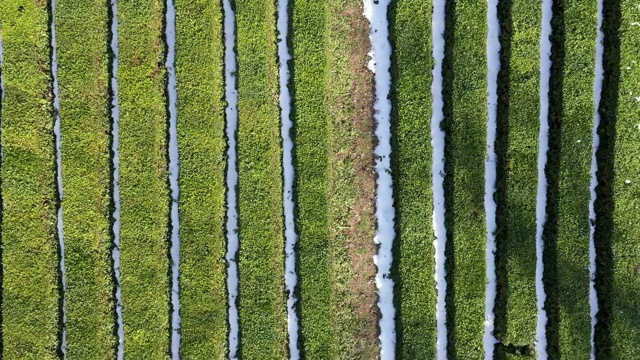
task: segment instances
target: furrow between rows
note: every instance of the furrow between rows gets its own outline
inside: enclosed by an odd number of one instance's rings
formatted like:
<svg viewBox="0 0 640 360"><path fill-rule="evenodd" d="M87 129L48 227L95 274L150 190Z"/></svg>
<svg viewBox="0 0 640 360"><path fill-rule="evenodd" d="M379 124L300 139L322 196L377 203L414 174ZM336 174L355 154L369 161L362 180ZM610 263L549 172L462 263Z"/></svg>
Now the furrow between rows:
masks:
<svg viewBox="0 0 640 360"><path fill-rule="evenodd" d="M60 107L60 93L59 89L56 35L56 0L49 0L49 6L50 26L49 30L51 51L52 89L53 103L54 125L53 129L55 141L56 173L57 207L57 217L56 222L58 243L59 265L59 277L60 305L61 331L59 334L59 348L64 360L67 356L67 328L66 302L67 298L66 293L67 289L65 259L65 248L63 210L62 206L64 195L62 177L62 160L61 151L62 149Z"/></svg>
<svg viewBox="0 0 640 360"><path fill-rule="evenodd" d="M549 147L549 141L550 87L552 67L552 21L553 15L552 0L543 0L541 6L541 22L539 56L540 60L540 89L539 96L540 108L539 117L540 127L538 136L537 183L536 206L536 226L535 239L536 255L535 286L537 313L537 320L535 340L536 354L541 358L547 358L547 317L546 304L547 296L543 281L543 276L545 268L544 255L546 245L543 232L549 226L547 214L548 190L549 181L548 177L550 168L548 163Z"/></svg>
<svg viewBox="0 0 640 360"><path fill-rule="evenodd" d="M487 37L486 41L487 63L487 113L486 146L487 155L485 165L485 191L484 198L486 229L487 238L485 252L486 275L485 304L485 317L483 343L485 358L494 359L495 346L498 342L494 334L495 328L495 306L497 297L498 277L496 270L496 252L497 248L496 239L497 224L496 220L497 212L496 196L497 186L497 168L498 164L496 142L498 131L497 127L498 97L498 80L502 65L501 60L500 25L498 13L499 7L499 0L488 0L487 5Z"/></svg>
<svg viewBox="0 0 640 360"><path fill-rule="evenodd" d="M391 86L391 55L392 49L389 40L389 25L388 16L389 0L378 1L364 0L364 14L370 24L370 33L371 49L369 54L370 58L368 67L374 74L374 87L375 98L373 107L374 113L376 144L374 149L376 178L375 207L376 231L373 241L378 245L377 254L372 258L378 270L375 279L378 292L379 325L380 359L395 359L396 335L395 321L396 313L394 302L394 282L390 277L393 255L392 250L395 238L395 213L393 187L391 167L391 122L392 104L389 98Z"/></svg>
<svg viewBox="0 0 640 360"><path fill-rule="evenodd" d="M446 177L445 168L446 146L447 139L443 125L445 118L445 103L443 93L445 87L444 78L444 69L446 57L445 33L447 29L446 18L447 0L434 0L433 5L431 34L432 38L433 60L431 90L431 98L432 102L430 128L432 152L431 170L433 205L433 215L432 215L434 238L433 244L435 249L435 268L434 275L437 293L436 308L436 326L437 330L436 347L436 356L438 360L446 359L448 355L447 351L448 347L449 331L447 327L447 294L449 286L447 276L446 253L448 232L447 228L451 225L446 223L446 216L448 211L445 196Z"/></svg>
<svg viewBox="0 0 640 360"><path fill-rule="evenodd" d="M238 227L238 199L237 188L238 184L237 151L238 107L237 75L236 36L236 20L235 11L232 4L232 0L223 0L224 41L224 80L226 105L225 112L225 135L227 143L226 156L226 172L225 176L226 186L226 222L225 226L226 242L226 253L225 257L227 269L226 278L226 284L228 307L228 355L230 359L236 359L238 355L239 343L238 289L239 287L237 255L239 246Z"/></svg>
<svg viewBox="0 0 640 360"><path fill-rule="evenodd" d="M111 195L112 197L111 202L112 210L111 214L113 245L111 254L112 262L113 279L115 284L114 289L116 320L117 348L115 357L119 360L124 360L124 325L123 314L121 257L120 224L121 212L120 189L120 146L119 125L120 121L119 102L118 79L119 50L118 43L118 13L116 0L110 0L109 17L110 34L111 38L109 39L110 71L109 87L110 95L111 147L111 178L112 184Z"/></svg>
<svg viewBox="0 0 640 360"><path fill-rule="evenodd" d="M296 288L298 281L296 266L296 245L298 240L295 226L294 195L295 172L293 162L293 148L294 144L291 136L293 124L291 114L292 99L289 87L291 78L290 67L291 56L289 48L290 44L289 33L290 23L289 0L278 0L277 18L278 40L279 86L279 100L281 124L283 178L283 202L285 234L285 276L284 280L287 293L287 318L289 353L289 359L300 359L300 351L298 347L299 325Z"/></svg>

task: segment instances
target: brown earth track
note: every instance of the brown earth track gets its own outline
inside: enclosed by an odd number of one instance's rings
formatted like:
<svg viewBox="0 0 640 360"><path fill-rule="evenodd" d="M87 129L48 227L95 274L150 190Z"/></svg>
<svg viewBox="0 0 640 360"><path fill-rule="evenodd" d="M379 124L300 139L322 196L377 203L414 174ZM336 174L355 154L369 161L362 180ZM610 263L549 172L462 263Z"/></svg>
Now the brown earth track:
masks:
<svg viewBox="0 0 640 360"><path fill-rule="evenodd" d="M329 105L329 155L330 159L329 180L329 235L333 250L333 261L332 276L334 280L334 310L333 327L337 341L333 350L335 357L370 359L379 358L377 293L374 281L376 270L372 260L377 248L373 241L375 233L375 176L373 150L375 145L373 113L374 90L373 75L367 68L369 47L369 25L363 14L362 1L347 0L328 3L328 44L327 101Z"/></svg>

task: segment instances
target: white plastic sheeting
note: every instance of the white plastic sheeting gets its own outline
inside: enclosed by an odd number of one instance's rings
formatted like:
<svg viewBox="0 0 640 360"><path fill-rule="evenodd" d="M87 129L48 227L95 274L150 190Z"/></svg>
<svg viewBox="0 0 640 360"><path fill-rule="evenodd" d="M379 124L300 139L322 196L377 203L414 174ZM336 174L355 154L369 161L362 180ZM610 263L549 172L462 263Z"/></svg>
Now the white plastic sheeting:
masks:
<svg viewBox="0 0 640 360"><path fill-rule="evenodd" d="M118 341L117 356L118 360L124 359L124 327L123 329L121 274L120 267L120 211L121 207L120 198L119 173L120 168L119 163L119 113L118 90L118 62L119 58L117 9L116 0L110 0L111 12L111 31L112 35L110 43L110 49L112 53L111 83L112 99L111 109L112 127L113 177L113 200L114 204L113 221L114 246L112 251L113 265L113 269L116 282L116 306L117 328Z"/></svg>
<svg viewBox="0 0 640 360"><path fill-rule="evenodd" d="M288 62L291 58L288 46L289 15L288 0L278 0L278 17L277 21L278 39L279 79L280 94L279 99L281 122L281 132L283 151L283 178L284 182L283 193L283 199L285 223L285 285L287 293L287 316L290 359L295 360L300 359L300 352L298 348L299 321L296 311L297 300L294 293L297 285L296 261L295 246L298 240L295 228L293 192L293 184L295 177L292 155L294 145L290 134L293 124L291 117L291 97L289 89L290 71Z"/></svg>
<svg viewBox="0 0 640 360"><path fill-rule="evenodd" d="M431 85L432 105L431 130L432 159L432 186L434 207L433 218L433 226L435 237L434 243L435 251L435 277L437 293L436 315L437 331L437 360L445 360L447 356L446 300L446 293L447 285L445 265L446 258L445 251L446 246L445 205L444 183L445 171L445 132L440 126L444 119L443 108L444 103L442 94L443 84L443 66L445 46L444 32L445 28L445 8L446 0L434 0L432 18L432 38L434 65L432 71L433 80Z"/></svg>
<svg viewBox="0 0 640 360"><path fill-rule="evenodd" d="M227 221L226 225L227 245L226 259L227 263L227 278L229 329L229 359L237 359L239 331L237 302L238 290L238 268L236 260L239 243L238 232L237 187L238 181L236 135L238 124L238 114L237 110L238 94L236 87L236 79L237 63L235 49L236 36L235 21L235 13L230 0L223 0L224 20L224 35L225 53L224 57L225 69L225 97L227 102L226 115L226 133L228 144L228 164L226 177L227 193Z"/></svg>
<svg viewBox="0 0 640 360"><path fill-rule="evenodd" d="M487 107L488 111L487 126L487 154L485 166L485 193L484 202L485 206L487 239L485 252L486 260L486 277L485 316L483 346L486 359L493 359L494 348L497 340L493 334L495 317L494 310L497 287L495 258L496 246L495 232L497 228L496 217L496 204L494 197L496 190L496 173L497 159L495 148L497 126L498 82L498 74L501 68L500 57L501 44L499 40L500 32L500 27L497 10L498 0L488 0L487 18L488 30L486 42L488 71L487 76Z"/></svg>
<svg viewBox="0 0 640 360"><path fill-rule="evenodd" d="M60 251L60 261L59 266L61 274L61 279L63 291L62 298L62 328L61 349L63 358L67 359L67 353L66 324L67 320L66 313L66 292L67 286L66 279L65 256L65 247L63 227L62 206L63 197L61 141L61 121L59 113L60 109L59 87L58 80L57 45L55 18L56 0L51 0L50 5L50 11L51 21L50 25L52 54L51 52L51 61L53 80L53 108L55 116L54 128L56 155L56 179L58 194L59 205L57 211L57 229Z"/></svg>
<svg viewBox="0 0 640 360"><path fill-rule="evenodd" d="M180 227L178 203L180 192L178 180L180 170L177 134L177 90L175 64L175 47L176 43L175 24L175 8L173 0L167 0L167 9L165 21L166 26L165 31L167 46L167 56L165 65L168 77L167 89L169 108L169 142L168 146L169 158L169 180L171 192L171 246L170 250L171 258L171 293L172 315L171 325L172 329L171 342L171 357L175 360L179 359L179 354L181 337L180 330L181 325L180 308L179 266L180 260Z"/></svg>
<svg viewBox="0 0 640 360"><path fill-rule="evenodd" d="M604 74L603 62L604 50L603 40L604 36L602 29L603 21L603 4L604 0L598 0L597 10L598 12L598 33L596 41L596 58L595 69L594 92L594 103L595 109L594 114L593 133L591 171L589 216L590 220L589 263L590 284L589 293L591 324L591 360L595 359L595 353L594 334L597 321L596 315L599 310L597 293L595 287L596 259L596 254L594 240L596 214L595 211L595 202L597 197L596 188L598 184L597 173L597 159L596 154L599 146L600 140L597 130L600 124L600 119L599 108L601 97Z"/></svg>
<svg viewBox="0 0 640 360"><path fill-rule="evenodd" d="M544 247L543 232L546 220L547 188L548 184L545 171L549 147L548 143L549 137L549 124L548 120L549 108L549 90L551 62L551 38L552 28L551 24L552 16L552 0L542 0L542 27L540 43L540 120L538 166L538 184L536 206L536 284L537 306L538 312L537 317L536 352L539 359L547 359L546 349L547 343L546 334L547 316L545 308L546 295L543 282L544 265L543 260Z"/></svg>
<svg viewBox="0 0 640 360"><path fill-rule="evenodd" d="M378 291L378 305L381 315L379 322L381 352L380 356L382 360L395 360L396 331L395 326L395 310L393 298L394 283L390 276L391 267L393 259L392 249L395 236L395 213L390 159L391 153L391 103L389 96L391 85L391 77L390 73L392 48L389 39L389 27L387 12L390 0L364 0L364 14L371 24L370 37L372 45L370 56L369 69L374 73L375 87L374 117L376 125L374 130L378 141L374 151L376 160L375 168L377 175L376 200L376 215L377 226L374 241L378 245L378 252L374 257L374 262L377 267L376 284Z"/></svg>

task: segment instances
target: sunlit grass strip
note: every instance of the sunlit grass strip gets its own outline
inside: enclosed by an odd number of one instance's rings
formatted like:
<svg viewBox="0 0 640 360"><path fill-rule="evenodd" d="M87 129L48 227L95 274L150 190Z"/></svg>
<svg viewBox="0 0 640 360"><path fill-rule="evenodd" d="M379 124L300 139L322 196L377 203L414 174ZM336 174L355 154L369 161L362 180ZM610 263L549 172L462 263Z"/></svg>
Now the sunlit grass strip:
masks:
<svg viewBox="0 0 640 360"><path fill-rule="evenodd" d="M640 120L638 116L640 112L640 27L640 7L636 1L628 0L620 0L620 27L619 31L620 59L620 77L616 118L615 141L613 165L614 174L613 191L614 198L612 250L613 262L613 281L610 294L602 294L598 293L598 297L609 297L611 302L611 359L629 359L638 356L640 340L640 296L640 225L639 201L640 197Z"/></svg>
<svg viewBox="0 0 640 360"><path fill-rule="evenodd" d="M450 336L449 353L465 359L479 359L484 357L483 352L485 286L486 280L485 265L486 228L484 210L486 138L487 108L487 53L485 40L487 31L487 9L485 3L479 4L474 1L459 1L448 8L451 12L447 16L447 27L453 26L452 74L445 71L445 76L453 76L451 95L451 113L446 115L450 148L447 152L447 175L452 177L449 196L451 206L448 246L453 248L447 257L453 272L447 272L449 287L453 291L447 303L447 309L453 321L447 324Z"/></svg>
<svg viewBox="0 0 640 360"><path fill-rule="evenodd" d="M296 176L295 189L297 207L296 226L299 237L298 248L299 270L299 295L301 324L302 350L307 358L330 358L333 338L331 323L331 293L330 250L328 246L327 197L328 156L327 139L328 115L325 97L326 57L325 53L326 39L326 23L325 2L313 0L295 0L292 8L292 34L291 38L293 61L292 71L294 105L292 112L294 121L295 163Z"/></svg>
<svg viewBox="0 0 640 360"><path fill-rule="evenodd" d="M559 145L560 152L553 156L553 149L548 161L559 161L558 185L557 266L556 279L550 281L557 281L558 324L549 324L558 328L558 350L549 349L549 356L571 359L589 358L591 351L591 323L589 299L589 275L586 270L589 265L589 244L590 232L589 211L590 193L593 116L594 112L593 91L595 74L597 23L597 3L577 0L565 0L564 13L564 68L559 81L562 88L560 103L556 103L562 112L559 119L549 118L552 131L560 132L558 145L550 142L551 150ZM559 90L554 88L552 79L551 93ZM550 113L554 114L554 109L550 109Z"/></svg>
<svg viewBox="0 0 640 360"><path fill-rule="evenodd" d="M276 3L272 0L235 0L237 32L238 85L238 191L240 248L238 257L239 277L240 356L245 359L286 358L288 354L286 312L286 297L284 289L284 233L280 123L278 100L279 91L276 40Z"/></svg>
<svg viewBox="0 0 640 360"><path fill-rule="evenodd" d="M224 225L225 217L225 157L226 144L224 130L222 14L221 3L202 0L194 1L176 0L176 73L178 88L178 143L180 158L180 199L179 203L180 219L180 301L182 325L181 357L192 359L216 359L225 357L227 349L227 333L228 329L225 280L226 270L224 261L225 247Z"/></svg>
<svg viewBox="0 0 640 360"><path fill-rule="evenodd" d="M436 330L435 314L436 294L433 272L435 268L432 223L428 220L432 217L433 207L430 171L432 150L430 140L431 92L430 94L432 61L431 46L431 5L429 1L410 0L393 2L390 9L391 38L394 48L392 74L394 81L392 97L394 111L393 124L393 143L392 164L393 168L397 234L394 255L395 266L393 276L396 283L397 339L397 357L402 358L435 358Z"/></svg>
<svg viewBox="0 0 640 360"><path fill-rule="evenodd" d="M52 99L49 32L49 14L47 2L29 2L8 0L0 3L1 34L4 48L2 73L4 81L4 98L2 102L2 140L3 151L1 175L2 179L2 264L3 268L2 295L2 356L6 359L55 359L59 334L59 289L58 246L56 231L56 195Z"/></svg>
<svg viewBox="0 0 640 360"><path fill-rule="evenodd" d="M120 153L121 253L122 286L125 350L128 358L164 358L169 352L169 267L168 238L169 204L167 162L167 121L163 31L164 3L158 0L141 2L118 2L119 60L118 78L120 119L119 125Z"/></svg>
<svg viewBox="0 0 640 360"><path fill-rule="evenodd" d="M60 90L60 111L62 144L63 208L67 289L65 293L66 309L67 357L103 359L113 357L115 351L113 286L111 266L110 191L111 170L110 161L110 129L108 85L109 78L108 61L108 9L103 1L58 0L55 13L56 20L58 75Z"/></svg>
<svg viewBox="0 0 640 360"><path fill-rule="evenodd" d="M328 164L327 187L327 213L332 289L330 310L332 325L331 359L373 359L379 356L377 293L374 281L376 270L373 259L377 249L373 240L375 235L375 174L374 165L373 74L367 67L371 45L369 37L369 24L363 13L363 2L359 0L326 1L326 55L327 61L325 97L328 111L327 140Z"/></svg>
<svg viewBox="0 0 640 360"><path fill-rule="evenodd" d="M536 334L537 313L536 300L536 209L539 119L540 99L539 93L540 79L540 58L541 0L514 0L511 12L513 26L511 52L509 61L510 73L506 183L506 237L496 240L504 242L505 253L500 256L506 257L507 298L506 303L506 336L500 340L506 345L525 346L531 350Z"/></svg>

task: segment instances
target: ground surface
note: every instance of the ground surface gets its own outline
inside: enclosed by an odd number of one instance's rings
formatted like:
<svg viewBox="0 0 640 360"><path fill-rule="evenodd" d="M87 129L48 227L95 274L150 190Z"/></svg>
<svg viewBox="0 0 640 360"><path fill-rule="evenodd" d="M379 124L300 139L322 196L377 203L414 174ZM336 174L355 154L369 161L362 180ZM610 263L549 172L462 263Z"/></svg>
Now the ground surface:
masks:
<svg viewBox="0 0 640 360"><path fill-rule="evenodd" d="M493 1L481 4L468 0L392 0L388 13L391 46L392 167L396 236L393 251L395 334L380 333L374 238L376 232L375 85L370 65L370 26L361 0L289 0L288 14L280 14L275 0L233 0L235 39L224 38L225 2L175 0L176 20L177 137L180 162L178 212L180 224L180 356L185 359L223 359L233 352L244 359L289 358L283 197L292 195L295 205L297 303L300 354L307 359L377 359L395 353L397 359L483 359L491 348L495 359L521 359L547 354L549 358L588 359L593 350L599 359L633 359L640 350L640 189L640 39L640 5L631 0L603 0L602 47L598 45L598 2L558 0L552 2L550 69L545 68L542 6L548 1L499 0L496 9L500 37L487 41ZM1 350L3 359L55 359L65 352L70 359L114 359L117 352L116 271L121 271L125 355L132 359L162 359L178 355L172 347L171 290L171 185L169 181L169 132L168 45L175 40L165 34L167 3L161 0L117 0L118 58L110 47L113 9L107 1L57 0L54 13L45 0L4 0L0 2L0 36L2 40L1 163ZM293 169L283 162L277 20L280 15L288 17L293 151ZM229 244L227 181L231 140L237 141L237 244ZM225 50L234 50L237 61L237 109L227 109L232 99L225 99ZM227 271L232 262L238 266L238 319L229 317ZM495 236L496 283L488 283L486 245ZM549 122L547 165L539 173L540 131ZM485 183L492 144L496 149L496 192ZM445 313L438 319L436 278L446 278ZM114 216L119 216L121 263L112 260ZM283 194L283 171L296 172L292 194ZM118 109L112 114L115 87L109 82L117 62ZM444 172L432 175L433 160L444 152ZM438 204L434 184L443 178L445 203ZM396 336L395 349L381 348L379 337ZM120 165L119 194L114 193L114 160ZM494 309L484 307L494 285L497 290ZM496 120L496 143L487 145L488 131ZM54 130L58 94L61 138ZM496 212L487 212L485 194L496 202ZM488 101L490 85L497 87L497 102ZM229 331L238 326L239 342L229 341ZM239 245L237 256L226 262L227 250ZM485 333L490 315L495 314L493 334ZM56 161L56 140L61 140L61 168ZM431 13L444 7L444 25ZM119 153L112 152L117 120ZM541 288L546 296L543 315L538 302ZM441 127L446 135L444 144L434 140ZM443 247L446 259L436 258L436 244ZM550 76L548 99L540 86ZM446 238L435 239L434 231L446 228ZM539 175L549 186L539 195ZM495 84L489 68L500 65ZM435 273L438 260L444 262L445 273ZM497 232L486 230L494 214ZM64 240L64 273L59 240ZM499 64L490 63L492 54L499 55ZM442 123L431 120L443 111ZM54 60L52 24L56 31ZM60 172L63 193L56 187ZM444 53L436 52L443 37ZM122 209L115 214L117 195ZM444 220L433 216L444 209Z"/></svg>

